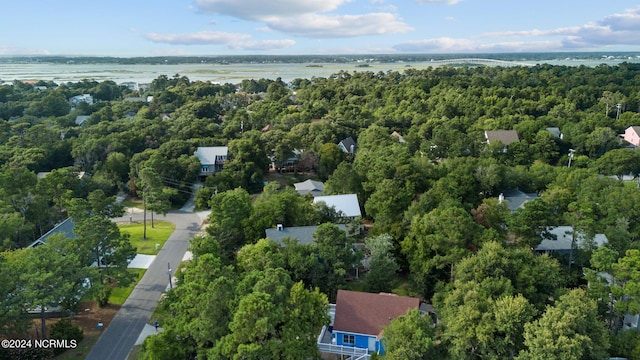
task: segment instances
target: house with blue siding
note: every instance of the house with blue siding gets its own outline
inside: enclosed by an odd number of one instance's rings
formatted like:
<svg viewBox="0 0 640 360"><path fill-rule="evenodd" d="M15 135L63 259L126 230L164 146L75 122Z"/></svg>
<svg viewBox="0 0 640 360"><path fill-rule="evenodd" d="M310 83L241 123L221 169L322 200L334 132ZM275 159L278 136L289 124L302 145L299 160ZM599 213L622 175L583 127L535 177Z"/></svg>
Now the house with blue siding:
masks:
<svg viewBox="0 0 640 360"><path fill-rule="evenodd" d="M420 309L421 299L385 293L376 294L343 290L339 290L337 295L333 328L329 329L333 348L341 354L347 354L350 348L361 350L369 354L375 353L384 354L384 348L382 340L384 328L390 324L393 319L405 314L411 309ZM325 350L320 346L321 351ZM324 347L330 350L331 347Z"/></svg>

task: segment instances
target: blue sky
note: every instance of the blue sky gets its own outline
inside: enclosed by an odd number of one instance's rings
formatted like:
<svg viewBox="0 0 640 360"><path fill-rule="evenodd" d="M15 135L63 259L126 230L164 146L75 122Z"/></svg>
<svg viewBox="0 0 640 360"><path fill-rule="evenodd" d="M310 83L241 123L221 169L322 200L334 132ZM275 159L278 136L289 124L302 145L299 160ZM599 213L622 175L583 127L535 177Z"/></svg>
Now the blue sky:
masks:
<svg viewBox="0 0 640 360"><path fill-rule="evenodd" d="M636 1L614 0L305 0L2 0L0 7L0 55L74 55L131 56L267 54L462 53L536 52L561 51L640 51L640 3Z"/></svg>

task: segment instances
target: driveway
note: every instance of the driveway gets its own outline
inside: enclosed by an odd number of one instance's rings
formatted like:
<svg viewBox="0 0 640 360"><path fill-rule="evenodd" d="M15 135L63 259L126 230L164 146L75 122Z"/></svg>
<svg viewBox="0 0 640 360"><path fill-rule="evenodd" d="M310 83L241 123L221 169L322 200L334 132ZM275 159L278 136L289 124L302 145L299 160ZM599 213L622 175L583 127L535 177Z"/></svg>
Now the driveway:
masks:
<svg viewBox="0 0 640 360"><path fill-rule="evenodd" d="M176 228L164 245L144 275L85 359L96 360L112 359L117 360L125 360L132 349L136 341L148 322L162 294L166 289L169 283L169 268L175 269L181 261L189 245L189 240L200 231L203 213L199 214L193 213L192 205L188 203L183 209L169 212L165 217L156 215L157 219L166 220L175 224ZM142 220L143 214L128 214L124 217L113 220L117 221L129 221L129 215L136 221Z"/></svg>

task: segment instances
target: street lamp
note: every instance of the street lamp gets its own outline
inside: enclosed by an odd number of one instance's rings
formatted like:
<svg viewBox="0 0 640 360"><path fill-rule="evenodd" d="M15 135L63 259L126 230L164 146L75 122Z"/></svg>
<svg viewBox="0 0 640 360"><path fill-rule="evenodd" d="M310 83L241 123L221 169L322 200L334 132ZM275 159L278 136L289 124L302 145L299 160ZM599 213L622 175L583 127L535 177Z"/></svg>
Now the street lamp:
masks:
<svg viewBox="0 0 640 360"><path fill-rule="evenodd" d="M169 283L171 290L172 288L172 270L170 266L170 263L168 263L168 269Z"/></svg>
<svg viewBox="0 0 640 360"><path fill-rule="evenodd" d="M574 149L569 149L569 158L568 167L570 168L572 160L573 160L575 151Z"/></svg>

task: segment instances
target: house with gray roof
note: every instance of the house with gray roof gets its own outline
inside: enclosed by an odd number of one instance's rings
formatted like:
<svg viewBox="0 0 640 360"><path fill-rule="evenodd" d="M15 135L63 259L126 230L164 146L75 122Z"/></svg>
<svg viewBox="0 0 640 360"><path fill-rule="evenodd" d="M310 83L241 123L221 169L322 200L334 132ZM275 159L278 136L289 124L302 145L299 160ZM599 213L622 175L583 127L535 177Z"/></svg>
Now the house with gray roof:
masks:
<svg viewBox="0 0 640 360"><path fill-rule="evenodd" d="M347 138L340 141L338 145L341 149L343 152L348 153L355 154L356 149L357 145L353 138L351 137L347 137Z"/></svg>
<svg viewBox="0 0 640 360"><path fill-rule="evenodd" d="M205 177L213 174L217 172L222 170L223 166L227 159L228 147L224 146L219 146L215 147L198 147L194 155L200 160L201 166L200 177Z"/></svg>
<svg viewBox="0 0 640 360"><path fill-rule="evenodd" d="M88 119L89 121L90 116L88 115L77 115L75 119L75 124L78 126L82 126Z"/></svg>
<svg viewBox="0 0 640 360"><path fill-rule="evenodd" d="M313 243L313 236L319 226L284 227L282 224L278 224L276 228L265 229L266 237L277 242L281 245L284 245L283 239L287 238L297 240L298 244L307 245ZM338 228L346 232L346 225L342 224L337 224Z"/></svg>
<svg viewBox="0 0 640 360"><path fill-rule="evenodd" d="M71 218L67 218L67 219L63 221L29 245L28 247L34 247L40 245L45 244L48 238L56 234L60 234L65 238L73 239L77 238L74 232L74 224Z"/></svg>
<svg viewBox="0 0 640 360"><path fill-rule="evenodd" d="M338 212L342 214L343 217L352 218L360 217L362 216L359 204L357 194L345 194L343 195L317 196L313 198L313 203L315 204L320 202L324 202L328 207L333 208Z"/></svg>
<svg viewBox="0 0 640 360"><path fill-rule="evenodd" d="M485 134L484 134L488 144L496 143L497 142L501 142L505 146L515 142L520 142L517 132L514 130L495 130L493 131L485 131Z"/></svg>
<svg viewBox="0 0 640 360"><path fill-rule="evenodd" d="M517 189L513 189L500 194L499 199L500 202L506 202L511 212L515 212L519 208L524 208L525 203L536 199L539 197L537 193L525 193Z"/></svg>
<svg viewBox="0 0 640 360"><path fill-rule="evenodd" d="M303 196L307 194L310 194L315 197L324 194L324 184L321 182L308 179L303 182L299 182L294 184L295 189L299 194Z"/></svg>
<svg viewBox="0 0 640 360"><path fill-rule="evenodd" d="M580 232L576 232L572 226L558 226L554 227L550 227L547 231L547 235L543 235L543 239L539 245L534 250L540 253L555 253L567 255L571 252L572 249L581 249L585 250L606 245L608 241L607 237L603 234L597 234L591 239L586 236L586 234ZM574 235L575 237L575 244L574 241Z"/></svg>

